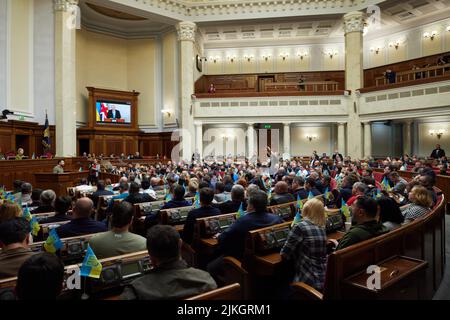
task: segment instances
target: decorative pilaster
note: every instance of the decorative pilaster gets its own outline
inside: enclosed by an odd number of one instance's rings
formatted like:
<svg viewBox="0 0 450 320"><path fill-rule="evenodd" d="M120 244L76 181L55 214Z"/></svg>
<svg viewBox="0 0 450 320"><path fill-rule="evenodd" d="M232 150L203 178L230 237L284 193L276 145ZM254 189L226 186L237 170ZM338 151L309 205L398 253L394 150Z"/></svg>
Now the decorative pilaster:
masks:
<svg viewBox="0 0 450 320"><path fill-rule="evenodd" d="M194 122L196 134L195 141L195 153L199 155L200 159L203 159L203 124L200 122Z"/></svg>
<svg viewBox="0 0 450 320"><path fill-rule="evenodd" d="M338 152L345 156L346 154L347 156L345 145L345 123L338 123L338 131L337 136L338 144L337 146Z"/></svg>
<svg viewBox="0 0 450 320"><path fill-rule="evenodd" d="M353 158L360 158L362 154L361 139L361 122L359 118L359 99L356 95L356 90L363 87L363 39L364 17L362 12L356 11L344 15L345 47L345 76L346 90L351 90L351 95L348 100L348 111L349 117L347 125L347 154Z"/></svg>
<svg viewBox="0 0 450 320"><path fill-rule="evenodd" d="M252 157L256 156L255 149L255 134L254 123L247 123L247 157L248 159L252 159Z"/></svg>
<svg viewBox="0 0 450 320"><path fill-rule="evenodd" d="M284 150L283 157L285 159L290 159L290 146L291 142L290 133L290 123L283 123L283 152Z"/></svg>
<svg viewBox="0 0 450 320"><path fill-rule="evenodd" d="M195 40L196 24L192 22L179 22L176 26L179 42L180 40L180 91L181 121L181 128L183 129L182 148L182 158L187 161L190 160L192 153L192 138L187 138L186 135L194 136L193 109L194 105L191 100L191 96L194 92L194 44Z"/></svg>
<svg viewBox="0 0 450 320"><path fill-rule="evenodd" d="M411 140L411 128L413 121L409 120L406 120L403 124L403 154L408 154L410 157L412 153L412 150L411 145L412 147Z"/></svg>
<svg viewBox="0 0 450 320"><path fill-rule="evenodd" d="M371 133L371 123L369 122L364 122L364 157L367 158L371 156L371 148L372 150L371 141L372 138Z"/></svg>
<svg viewBox="0 0 450 320"><path fill-rule="evenodd" d="M54 0L55 38L55 103L56 145L56 156L75 156L76 154L76 88L76 69L75 65L76 55L76 32L73 23L73 10L72 6L78 4L78 0Z"/></svg>

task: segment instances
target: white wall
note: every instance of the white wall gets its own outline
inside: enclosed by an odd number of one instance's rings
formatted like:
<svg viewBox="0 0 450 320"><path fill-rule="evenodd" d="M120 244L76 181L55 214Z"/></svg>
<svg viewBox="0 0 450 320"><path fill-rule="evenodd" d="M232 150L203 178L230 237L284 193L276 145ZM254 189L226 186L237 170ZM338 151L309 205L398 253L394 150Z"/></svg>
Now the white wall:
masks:
<svg viewBox="0 0 450 320"><path fill-rule="evenodd" d="M291 156L300 156L311 155L315 149L319 153L317 154L327 153L328 155L332 153L335 143L333 135L332 124L304 124L302 125L293 125L291 128ZM310 141L306 137L306 135L311 135L313 134L317 135L317 139Z"/></svg>
<svg viewBox="0 0 450 320"><path fill-rule="evenodd" d="M203 152L204 156L212 154L212 155L245 154L246 152L246 127L239 125L205 125L203 128Z"/></svg>
<svg viewBox="0 0 450 320"><path fill-rule="evenodd" d="M0 1L0 70L2 70L0 73L0 108L6 108L6 72L5 72L7 65L6 57L7 49L7 2L5 1Z"/></svg>
<svg viewBox="0 0 450 320"><path fill-rule="evenodd" d="M429 156L434 148L436 144L440 144L441 148L445 150L447 154L450 154L450 122L425 122L421 123L417 123L417 135L418 139L417 144L418 148L417 151L418 155L423 156ZM429 130L438 130L440 129L446 130L444 134L439 140L436 136L432 136L429 134Z"/></svg>

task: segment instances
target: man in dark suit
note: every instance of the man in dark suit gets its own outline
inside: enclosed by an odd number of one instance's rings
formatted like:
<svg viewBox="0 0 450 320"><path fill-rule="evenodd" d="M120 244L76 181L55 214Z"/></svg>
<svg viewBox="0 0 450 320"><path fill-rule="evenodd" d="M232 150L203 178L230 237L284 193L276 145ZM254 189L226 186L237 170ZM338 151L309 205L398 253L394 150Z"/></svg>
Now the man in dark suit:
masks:
<svg viewBox="0 0 450 320"><path fill-rule="evenodd" d="M305 192L306 190L308 197L310 192L311 192L313 196L316 196L321 194L321 193L316 187L316 181L314 178L310 177L308 177L305 182Z"/></svg>
<svg viewBox="0 0 450 320"><path fill-rule="evenodd" d="M240 185L234 185L231 190L231 200L222 203L218 206L222 214L233 213L238 211L242 203L242 206L243 210L245 211L247 207L247 204L245 198L245 189Z"/></svg>
<svg viewBox="0 0 450 320"><path fill-rule="evenodd" d="M305 182L303 177L299 176L295 176L292 183L292 193L294 197L295 201L299 195L300 199L306 199L308 196L308 194L304 187Z"/></svg>
<svg viewBox="0 0 450 320"><path fill-rule="evenodd" d="M108 110L107 117L109 119L121 119L121 116L120 111L116 110L116 108L113 104L110 110Z"/></svg>
<svg viewBox="0 0 450 320"><path fill-rule="evenodd" d="M268 198L266 193L258 190L250 195L248 202L247 214L240 218L221 234L218 237L219 249L222 255L218 258L210 263L207 268L208 272L215 278L223 274L223 256L231 256L239 260L242 260L244 253L245 243L245 239L249 231L266 227L284 222L278 215L267 213Z"/></svg>
<svg viewBox="0 0 450 320"><path fill-rule="evenodd" d="M68 223L60 226L56 230L60 238L72 237L89 234L108 231L105 223L93 220L94 219L89 218L93 211L93 203L91 199L85 197L77 200L77 201L73 210L73 219Z"/></svg>
<svg viewBox="0 0 450 320"><path fill-rule="evenodd" d="M219 209L211 206L211 204L214 198L214 191L210 188L205 187L205 188L200 189L200 208L194 209L189 212L184 226L182 237L183 241L188 244L192 244L194 234L194 230L195 224L198 218L203 218L216 215L220 215L221 213Z"/></svg>
<svg viewBox="0 0 450 320"><path fill-rule="evenodd" d="M270 201L270 205L272 206L274 205L278 205L295 201L294 196L293 198L292 194L288 193L288 187L287 183L283 181L278 181L280 182L277 182L274 188L274 194L271 199Z"/></svg>
<svg viewBox="0 0 450 320"><path fill-rule="evenodd" d="M99 196L111 195L115 194L114 193L108 190L105 190L105 184L103 180L99 180L97 183L97 191L92 194L92 199L94 204L94 208L96 208L98 203Z"/></svg>
<svg viewBox="0 0 450 320"><path fill-rule="evenodd" d="M437 144L435 148L432 152L430 156L430 157L435 159L439 159L443 157L445 157L445 152L444 150L440 148L440 144Z"/></svg>
<svg viewBox="0 0 450 320"><path fill-rule="evenodd" d="M131 182L130 185L129 191L129 195L123 200L132 204L148 202L154 201L157 199L152 198L149 194L145 193L139 193L140 189L140 188L139 184L135 182Z"/></svg>

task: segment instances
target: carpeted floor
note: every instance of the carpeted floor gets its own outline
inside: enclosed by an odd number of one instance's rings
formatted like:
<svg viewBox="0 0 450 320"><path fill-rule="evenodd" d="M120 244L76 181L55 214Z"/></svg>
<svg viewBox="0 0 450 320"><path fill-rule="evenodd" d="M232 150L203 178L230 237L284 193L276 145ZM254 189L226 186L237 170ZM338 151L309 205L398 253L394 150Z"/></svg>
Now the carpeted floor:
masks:
<svg viewBox="0 0 450 320"><path fill-rule="evenodd" d="M450 215L447 214L446 217L446 264L444 276L440 287L436 293L433 299L434 300L450 300Z"/></svg>

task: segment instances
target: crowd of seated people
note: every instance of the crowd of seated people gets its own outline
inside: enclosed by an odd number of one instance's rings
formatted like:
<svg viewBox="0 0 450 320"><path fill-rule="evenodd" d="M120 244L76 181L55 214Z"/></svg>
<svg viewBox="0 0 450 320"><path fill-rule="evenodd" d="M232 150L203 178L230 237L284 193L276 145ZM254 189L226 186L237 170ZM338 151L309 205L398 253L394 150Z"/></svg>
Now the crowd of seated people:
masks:
<svg viewBox="0 0 450 320"><path fill-rule="evenodd" d="M113 194L114 185L106 181L98 181L96 194L74 200L63 196L58 196L51 190L45 190L36 195L33 188L25 182L16 182L13 189L21 191L23 203L34 203L38 206L32 213L55 212L55 216L47 218L43 222L70 221L57 227L56 231L60 238L95 234L88 242L99 259L148 249L153 268L148 274L133 281L122 294L122 299L153 299L186 297L215 288L220 282L225 256L231 256L239 260L243 259L246 236L249 231L284 222L279 216L269 212L267 206L294 202L299 198L305 201L301 221L292 228L280 253L284 261L292 264L294 271L289 281L302 281L319 290L323 290L327 254L331 251L326 242L324 202L316 197L331 191L334 200L325 203L340 208L345 201L351 209L351 227L331 250L340 250L374 237L390 232L429 213L437 202L437 195L433 187L436 181L436 172L424 163L405 156L401 159L387 159L383 161L352 161L349 157L337 158L331 163L324 157L306 164L296 160L280 160L271 173L263 165L255 163L171 163L143 166L127 166L117 186L119 193L111 203L109 219L96 221L94 203L101 196ZM0 277L18 276L23 278L17 284L23 291L16 296L21 299L27 299L30 287L22 281L32 275L34 264L49 263L49 269L58 269L58 261L46 254L35 255L29 248L30 238L30 224L24 220L20 204L4 201L0 207ZM218 247L215 257L201 270L189 267L179 256L182 243L193 244L196 219L239 211L241 207L246 213L221 234L217 235ZM160 208L165 209L190 206L194 204L185 198L198 195L198 204L189 210L181 235L174 227L149 224L144 236L133 233L133 204L158 200L155 193L161 189L172 195ZM405 164L417 168L417 177L406 181L397 174ZM383 168L384 185L380 187L380 178L375 179L375 168ZM52 289L52 299L59 293ZM60 281L56 276L48 281ZM136 181L138 169L140 176ZM309 200L311 193L315 198Z"/></svg>

